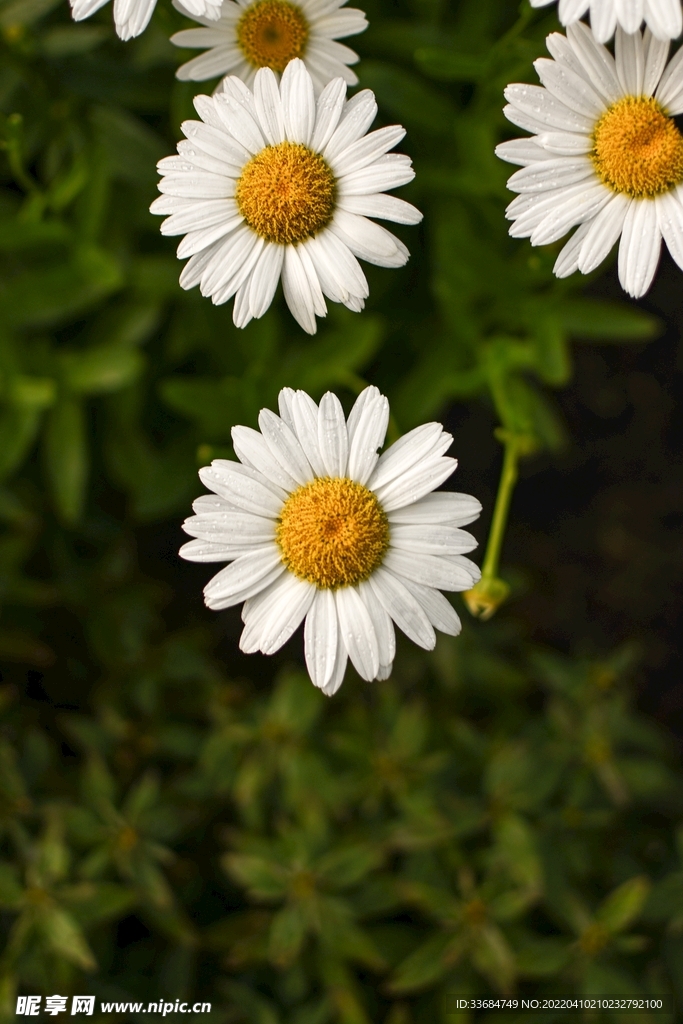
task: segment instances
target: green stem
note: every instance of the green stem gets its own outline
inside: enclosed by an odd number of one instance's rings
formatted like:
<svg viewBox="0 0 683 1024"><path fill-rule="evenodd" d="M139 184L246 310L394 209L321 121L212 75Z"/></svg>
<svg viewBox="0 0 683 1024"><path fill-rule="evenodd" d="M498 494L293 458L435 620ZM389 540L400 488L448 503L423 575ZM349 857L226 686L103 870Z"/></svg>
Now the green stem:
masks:
<svg viewBox="0 0 683 1024"><path fill-rule="evenodd" d="M499 561L507 523L511 499L518 476L518 461L521 447L520 439L517 435L511 434L505 437L505 450L503 464L493 516L482 571L482 579L497 579Z"/></svg>

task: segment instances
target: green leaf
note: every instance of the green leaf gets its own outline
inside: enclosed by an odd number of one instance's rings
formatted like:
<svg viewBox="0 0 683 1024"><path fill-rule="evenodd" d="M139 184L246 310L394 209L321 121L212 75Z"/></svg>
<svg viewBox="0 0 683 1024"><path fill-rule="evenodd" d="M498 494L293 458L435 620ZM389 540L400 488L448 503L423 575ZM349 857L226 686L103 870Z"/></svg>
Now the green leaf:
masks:
<svg viewBox="0 0 683 1024"><path fill-rule="evenodd" d="M71 915L58 908L51 907L41 913L39 919L40 929L51 948L60 956L85 971L93 971L98 966L82 932Z"/></svg>
<svg viewBox="0 0 683 1024"><path fill-rule="evenodd" d="M61 519L69 526L80 520L85 500L88 466L87 435L84 410L81 402L64 396L48 414L44 448L48 478L57 511Z"/></svg>
<svg viewBox="0 0 683 1024"><path fill-rule="evenodd" d="M261 857L251 855L233 854L227 854L222 858L222 863L226 871L239 882L248 888L252 896L257 899L277 899L283 897L287 889L287 875L280 866Z"/></svg>
<svg viewBox="0 0 683 1024"><path fill-rule="evenodd" d="M420 47L415 51L414 59L419 69L430 77L442 81L451 81L476 82L486 74L489 62L487 56L450 50L439 47Z"/></svg>
<svg viewBox="0 0 683 1024"><path fill-rule="evenodd" d="M531 978L548 977L559 973L569 961L572 953L571 944L562 939L545 938L547 939L529 939L516 949L516 963L517 973L522 976Z"/></svg>
<svg viewBox="0 0 683 1024"><path fill-rule="evenodd" d="M332 851L319 860L316 866L317 873L328 883L337 888L342 889L357 884L381 862L381 852L375 848L358 844Z"/></svg>
<svg viewBox="0 0 683 1024"><path fill-rule="evenodd" d="M20 905L23 893L23 888L19 880L17 869L15 865L4 862L0 864L0 904L3 908L10 909L15 909Z"/></svg>
<svg viewBox="0 0 683 1024"><path fill-rule="evenodd" d="M270 929L269 942L269 957L276 965L283 966L293 963L298 956L307 931L307 921L305 912L299 903L291 905L287 905L274 915Z"/></svg>
<svg viewBox="0 0 683 1024"><path fill-rule="evenodd" d="M612 892L603 902L596 913L596 919L610 934L616 934L626 929L640 914L651 888L649 880L644 876L637 876L625 882Z"/></svg>
<svg viewBox="0 0 683 1024"><path fill-rule="evenodd" d="M26 456L37 435L41 420L40 412L33 405L23 406L5 409L0 415L0 480L6 479L21 463Z"/></svg>
<svg viewBox="0 0 683 1024"><path fill-rule="evenodd" d="M440 933L433 936L415 950L399 965L387 986L390 992L397 995L425 988L441 979L447 972L454 957L446 955L455 951L452 934Z"/></svg>
<svg viewBox="0 0 683 1024"><path fill-rule="evenodd" d="M634 305L583 298L559 303L556 312L563 327L570 335L578 340L584 339L594 341L623 343L628 341L641 342L650 340L661 333L662 325L658 319Z"/></svg>

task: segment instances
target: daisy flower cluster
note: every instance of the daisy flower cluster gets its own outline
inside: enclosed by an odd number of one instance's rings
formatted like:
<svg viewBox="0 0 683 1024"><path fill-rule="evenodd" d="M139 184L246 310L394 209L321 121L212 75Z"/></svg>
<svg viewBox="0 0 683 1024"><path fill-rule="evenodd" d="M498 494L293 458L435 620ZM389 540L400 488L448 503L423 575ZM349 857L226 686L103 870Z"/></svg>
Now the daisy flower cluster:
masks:
<svg viewBox="0 0 683 1024"><path fill-rule="evenodd" d="M575 232L559 254L554 268L557 276L592 272L606 257L619 239L618 272L623 289L636 299L649 290L658 264L662 238L676 263L683 268L683 138L674 118L683 112L683 49L668 62L669 41L657 38L649 29L628 33L617 26L614 56L581 21L568 26L566 36L554 32L546 39L551 59L541 58L534 63L542 86L515 84L507 87L505 115L511 122L533 134L529 137L505 142L496 149L501 158L522 167L508 180L508 187L519 194L507 208L513 237L529 237L533 246L556 242L575 226Z"/></svg>
<svg viewBox="0 0 683 1024"><path fill-rule="evenodd" d="M296 320L308 334L316 332L316 316L326 315L325 297L360 312L368 295L368 284L357 257L383 267L401 267L410 255L402 242L369 217L415 225L422 219L418 209L384 191L410 182L414 175L409 157L389 152L406 134L401 126L391 126L366 134L378 110L373 93L365 89L346 101L346 84L342 78L332 79L316 99L312 78L301 58L289 62L279 82L269 67L257 71L253 93L238 76L227 77L218 94L194 98L200 120L182 124L186 140L178 144L178 153L159 162L161 197L152 204L152 212L168 216L160 228L165 235L185 235L178 248L178 258L190 257L179 279L183 288L198 287L218 305L234 297L233 319L238 328L263 315L270 305L281 278L286 302Z"/></svg>
<svg viewBox="0 0 683 1024"><path fill-rule="evenodd" d="M440 590L468 591L480 578L479 568L465 555L476 547L476 540L462 528L479 517L481 504L470 495L434 491L456 470L456 460L445 455L453 440L437 422L418 427L391 445L380 457L390 413L387 399L373 386L362 391L346 420L338 397L328 391L318 405L306 393L285 388L279 395L279 416L264 408L259 417L260 432L243 426L233 428L233 446L240 462L219 459L200 471L200 479L212 493L197 499L183 529L195 539L181 547L181 556L194 562L230 562L204 588L206 605L215 611L243 603L240 648L246 653L274 654L290 639L304 620L305 661L313 683L329 696L341 686L349 659L363 680L387 679L395 656L394 622L413 642L426 649L435 647L435 629L456 636L460 631L460 619Z"/></svg>

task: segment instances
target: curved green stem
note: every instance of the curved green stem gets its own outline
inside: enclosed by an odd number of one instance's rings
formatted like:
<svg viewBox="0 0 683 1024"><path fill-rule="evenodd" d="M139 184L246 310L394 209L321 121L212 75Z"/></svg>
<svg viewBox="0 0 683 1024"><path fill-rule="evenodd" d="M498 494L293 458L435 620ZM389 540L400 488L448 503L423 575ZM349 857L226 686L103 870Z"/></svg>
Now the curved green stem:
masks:
<svg viewBox="0 0 683 1024"><path fill-rule="evenodd" d="M485 620L491 617L509 595L509 585L498 576L499 563L512 496L518 476L518 459L529 447L529 438L500 428L495 434L503 443L505 449L497 496L482 569L482 577L475 586L464 594L465 601L471 613Z"/></svg>

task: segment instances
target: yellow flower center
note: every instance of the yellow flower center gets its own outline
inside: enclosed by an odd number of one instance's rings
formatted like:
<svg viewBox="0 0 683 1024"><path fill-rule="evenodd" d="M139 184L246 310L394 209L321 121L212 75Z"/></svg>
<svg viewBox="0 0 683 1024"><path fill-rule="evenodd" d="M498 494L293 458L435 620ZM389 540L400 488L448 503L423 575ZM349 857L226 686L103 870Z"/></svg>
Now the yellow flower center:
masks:
<svg viewBox="0 0 683 1024"><path fill-rule="evenodd" d="M245 9L237 24L237 41L244 55L251 65L258 68L268 67L277 72L283 72L290 60L302 56L309 36L309 29L307 21L301 9L295 4L282 0L258 0Z"/></svg>
<svg viewBox="0 0 683 1024"><path fill-rule="evenodd" d="M654 98L627 96L613 104L598 121L594 130L592 158L598 175L604 183L617 192L624 193L634 198L650 198L668 191L683 181L683 138L673 119L667 116Z"/></svg>
<svg viewBox="0 0 683 1024"><path fill-rule="evenodd" d="M349 479L322 477L298 488L289 496L282 509L276 535L284 563L294 575L323 589L334 589L355 585L369 577L381 563L389 545L389 526L387 517L375 495L364 486Z"/></svg>
<svg viewBox="0 0 683 1024"><path fill-rule="evenodd" d="M328 224L334 211L336 187L334 175L322 157L302 144L283 142L276 145L266 147L246 164L238 181L235 195L238 206L248 225L267 241L282 244L295 244L315 234Z"/></svg>

